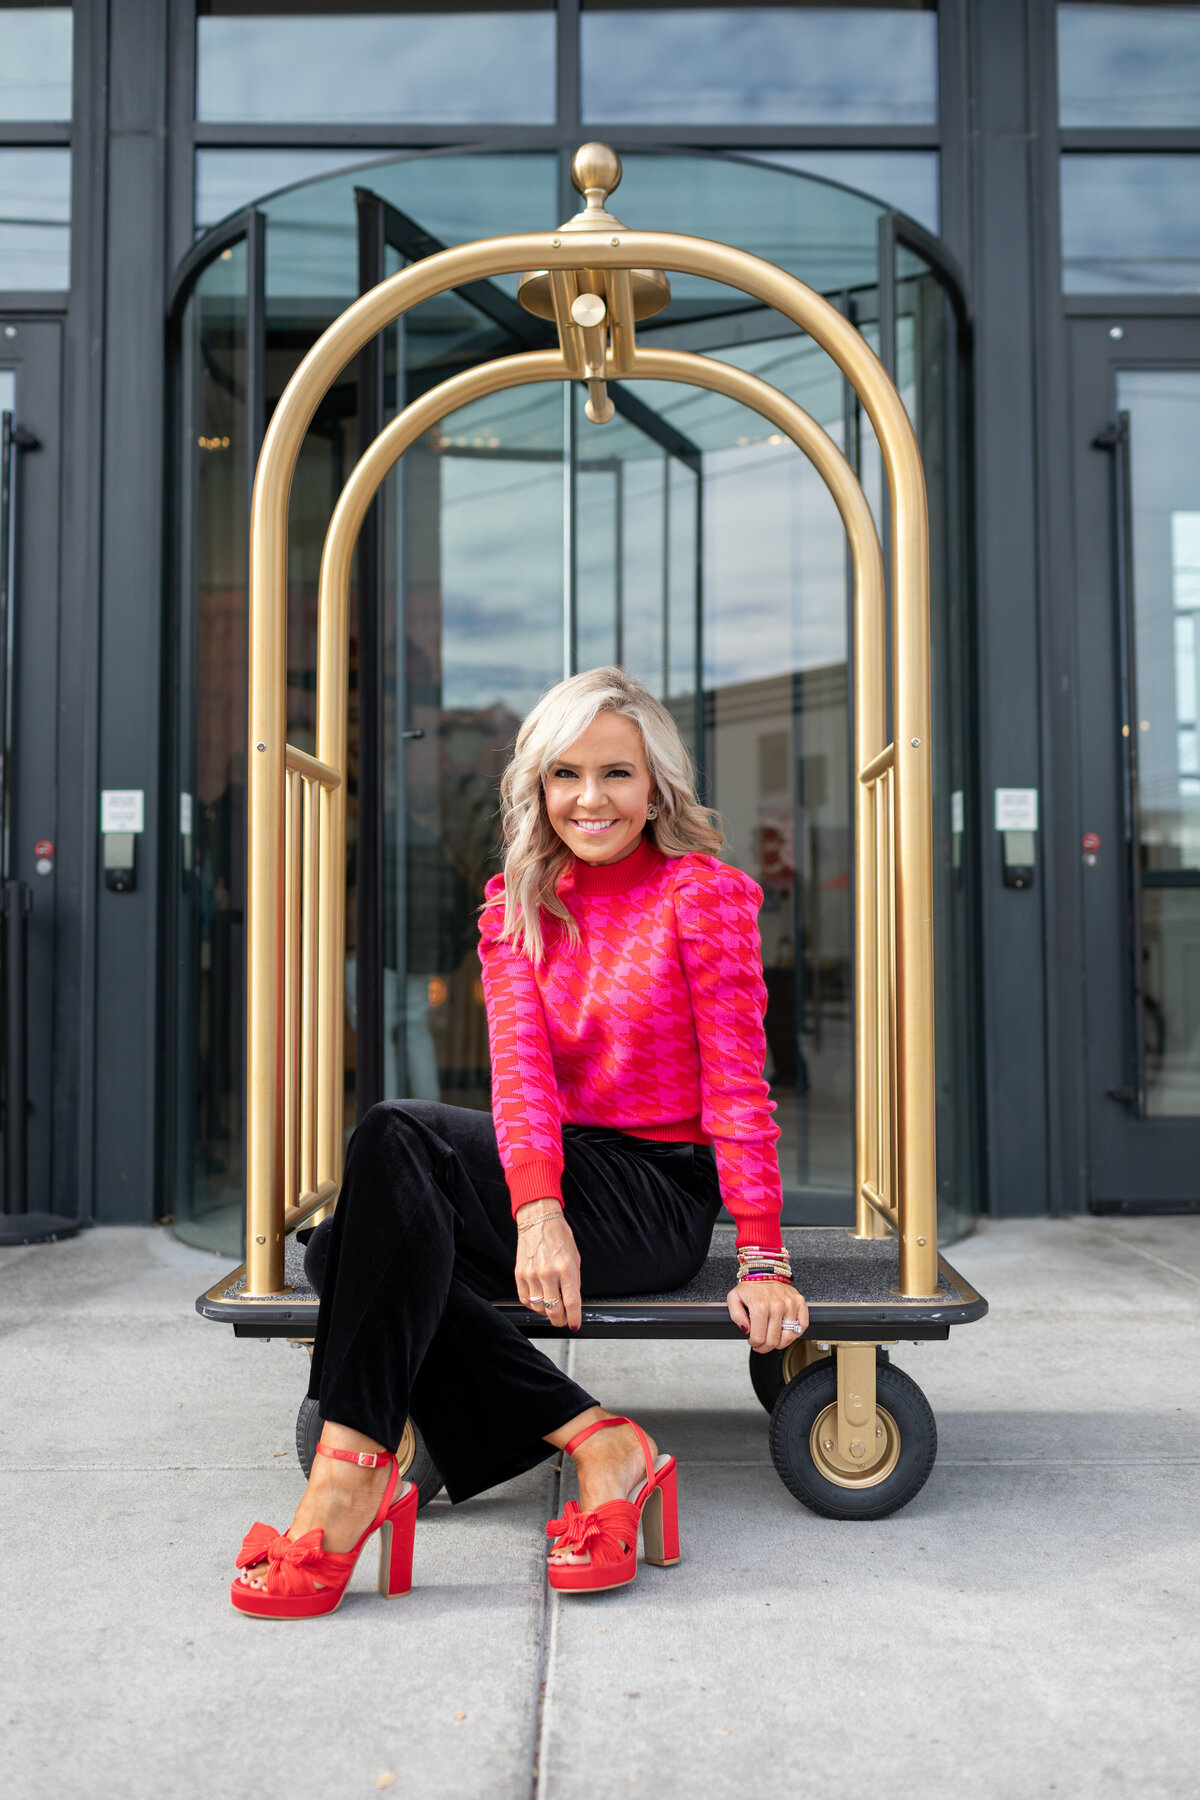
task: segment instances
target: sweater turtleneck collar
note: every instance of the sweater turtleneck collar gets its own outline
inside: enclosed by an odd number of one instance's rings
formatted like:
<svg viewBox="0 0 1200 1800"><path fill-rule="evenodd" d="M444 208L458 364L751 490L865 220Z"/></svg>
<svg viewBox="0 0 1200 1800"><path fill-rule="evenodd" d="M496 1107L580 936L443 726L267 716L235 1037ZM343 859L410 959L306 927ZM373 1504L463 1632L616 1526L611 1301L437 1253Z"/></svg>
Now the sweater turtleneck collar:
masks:
<svg viewBox="0 0 1200 1800"><path fill-rule="evenodd" d="M624 858L613 863L594 865L575 857L570 874L574 892L584 897L613 895L625 892L645 882L663 862L662 855L650 839L644 836L637 848Z"/></svg>

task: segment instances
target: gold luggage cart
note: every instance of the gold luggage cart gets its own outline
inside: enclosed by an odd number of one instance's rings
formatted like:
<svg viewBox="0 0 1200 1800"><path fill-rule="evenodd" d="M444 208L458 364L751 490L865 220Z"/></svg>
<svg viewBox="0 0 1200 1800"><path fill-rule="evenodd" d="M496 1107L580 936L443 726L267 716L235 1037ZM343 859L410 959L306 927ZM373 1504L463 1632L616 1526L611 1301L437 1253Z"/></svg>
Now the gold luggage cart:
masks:
<svg viewBox="0 0 1200 1800"><path fill-rule="evenodd" d="M769 1357L750 1356L753 1389L770 1412L770 1453L789 1491L817 1513L836 1518L882 1518L907 1503L926 1481L936 1453L936 1423L923 1393L887 1356L889 1343L938 1339L987 1313L986 1301L938 1254L935 1163L928 518L916 437L896 388L861 334L827 299L767 261L725 244L670 233L630 231L606 209L621 163L604 144L577 151L571 170L585 207L556 232L481 240L425 257L366 293L335 321L300 364L276 407L259 456L251 520L247 932L247 1175L245 1264L198 1298L198 1311L246 1336L312 1340L319 1298L305 1276L302 1235L336 1203L343 1163L345 808L350 569L359 534L375 492L407 448L450 413L482 396L534 382L586 382L588 418L600 426L614 414L606 383L621 379L675 382L712 390L759 413L811 460L837 505L850 548L854 587L856 1227L784 1229L812 1319L805 1339ZM289 487L306 430L328 386L376 334L418 304L463 284L515 273L523 305L556 325L559 347L501 358L448 379L409 405L379 433L347 479L326 535L319 586L315 756L286 744L286 564ZM641 348L635 327L668 303L670 272L705 277L746 293L804 329L837 363L872 422L886 472L891 513L892 736L887 740L887 612L882 549L867 500L850 465L822 427L777 388L734 366L693 353ZM690 1286L670 1294L584 1303L581 1337L738 1338L723 1298L737 1275L731 1229L718 1227L706 1267ZM441 1484L411 1421L401 1450L425 1502ZM322 1421L306 1399L297 1424L298 1453L307 1471ZM558 1335L515 1300L499 1303L530 1336Z"/></svg>

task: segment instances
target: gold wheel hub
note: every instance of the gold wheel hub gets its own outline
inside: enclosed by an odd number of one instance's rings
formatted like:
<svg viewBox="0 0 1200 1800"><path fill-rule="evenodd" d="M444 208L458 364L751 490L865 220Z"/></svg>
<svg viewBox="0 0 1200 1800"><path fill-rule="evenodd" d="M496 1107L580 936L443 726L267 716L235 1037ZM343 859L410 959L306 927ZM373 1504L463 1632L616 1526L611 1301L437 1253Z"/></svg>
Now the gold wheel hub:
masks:
<svg viewBox="0 0 1200 1800"><path fill-rule="evenodd" d="M414 1429L411 1420L407 1420L396 1455L399 1479L403 1479L413 1462L416 1452L416 1441Z"/></svg>
<svg viewBox="0 0 1200 1800"><path fill-rule="evenodd" d="M876 1427L874 1445L867 1445L865 1458L852 1462L840 1455L837 1442L837 1408L835 1403L826 1407L817 1418L810 1433L810 1453L818 1472L830 1482L843 1488L866 1489L882 1483L894 1470L900 1453L900 1433L892 1416L881 1406L876 1406Z"/></svg>
<svg viewBox="0 0 1200 1800"><path fill-rule="evenodd" d="M798 1340L788 1345L782 1356L782 1374L785 1385L804 1369L817 1360L821 1360L829 1355L828 1349L818 1350L817 1345L806 1340Z"/></svg>

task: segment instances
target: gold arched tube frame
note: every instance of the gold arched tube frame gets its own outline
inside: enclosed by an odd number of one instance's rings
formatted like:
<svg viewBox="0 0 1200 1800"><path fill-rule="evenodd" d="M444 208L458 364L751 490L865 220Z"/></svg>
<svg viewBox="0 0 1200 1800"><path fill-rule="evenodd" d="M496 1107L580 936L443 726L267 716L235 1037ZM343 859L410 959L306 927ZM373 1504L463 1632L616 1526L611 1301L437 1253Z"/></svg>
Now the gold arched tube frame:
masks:
<svg viewBox="0 0 1200 1800"><path fill-rule="evenodd" d="M343 1054L345 753L350 555L369 502L403 450L447 414L487 394L529 382L573 378L559 351L508 358L453 378L408 407L365 451L334 511L323 556L318 631L317 755L304 759L286 744L286 535L290 487L303 437L321 399L346 363L380 330L426 299L468 282L531 269L654 267L705 276L748 293L799 325L832 356L858 394L879 441L891 499L893 600L893 744L884 743L885 624L882 559L873 520L854 473L826 434L779 390L729 365L683 352L633 350L620 376L686 382L726 394L768 417L811 458L836 501L851 546L855 597L854 717L855 721L857 1212L859 1235L872 1236L886 1223L900 1235L899 1294L926 1298L937 1291L934 1083L928 534L924 481L915 435L894 384L857 330L823 296L769 263L730 246L663 232L493 238L436 254L378 285L336 320L301 363L275 409L258 462L251 517L247 932L247 1299L282 1292L285 1233L335 1196L341 1175ZM297 1207L284 1205L300 1170L308 1176ZM304 854L286 826L304 819Z"/></svg>

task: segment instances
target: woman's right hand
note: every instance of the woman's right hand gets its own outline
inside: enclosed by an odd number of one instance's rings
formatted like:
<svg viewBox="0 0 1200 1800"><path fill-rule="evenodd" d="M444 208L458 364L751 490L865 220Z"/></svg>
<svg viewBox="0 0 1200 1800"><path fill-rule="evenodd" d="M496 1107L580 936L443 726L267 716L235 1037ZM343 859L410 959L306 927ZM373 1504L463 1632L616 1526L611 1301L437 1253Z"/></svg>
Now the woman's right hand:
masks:
<svg viewBox="0 0 1200 1800"><path fill-rule="evenodd" d="M517 1211L518 1243L515 1269L517 1292L523 1306L555 1325L578 1329L581 1322L580 1258L572 1232L563 1215L560 1202L556 1198L528 1203ZM521 1226L534 1219L539 1222L522 1231Z"/></svg>

